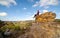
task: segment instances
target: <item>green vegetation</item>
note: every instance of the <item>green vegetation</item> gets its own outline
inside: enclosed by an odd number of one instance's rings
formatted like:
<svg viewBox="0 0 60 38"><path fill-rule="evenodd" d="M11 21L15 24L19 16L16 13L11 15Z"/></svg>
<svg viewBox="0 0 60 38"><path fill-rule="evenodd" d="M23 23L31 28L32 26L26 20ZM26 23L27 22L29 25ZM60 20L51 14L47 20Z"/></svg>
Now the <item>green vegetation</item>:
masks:
<svg viewBox="0 0 60 38"><path fill-rule="evenodd" d="M0 28L3 32L4 31L7 29L12 29L17 30L21 30L29 28L30 25L31 27L32 23L28 22L24 22L16 23L12 22L8 22L5 24L6 25Z"/></svg>
<svg viewBox="0 0 60 38"><path fill-rule="evenodd" d="M19 35L23 34L27 31L29 31L29 29L32 24L32 22L28 22L24 21L20 22L7 22L9 21L5 22L5 25L4 26L0 28L0 34L7 32L7 33L10 32L11 32L12 36L9 36L15 38ZM2 24L4 22L0 22ZM3 35L3 37L4 37L4 36Z"/></svg>
<svg viewBox="0 0 60 38"><path fill-rule="evenodd" d="M4 22L0 20L0 28L6 24Z"/></svg>
<svg viewBox="0 0 60 38"><path fill-rule="evenodd" d="M60 19L57 19L53 22L60 22Z"/></svg>

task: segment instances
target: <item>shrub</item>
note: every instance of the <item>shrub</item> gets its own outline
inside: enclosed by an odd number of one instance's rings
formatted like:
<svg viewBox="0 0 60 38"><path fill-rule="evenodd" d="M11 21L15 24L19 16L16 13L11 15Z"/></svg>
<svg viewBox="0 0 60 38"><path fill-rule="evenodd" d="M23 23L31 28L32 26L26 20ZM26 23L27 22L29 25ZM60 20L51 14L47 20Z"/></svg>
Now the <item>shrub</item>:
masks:
<svg viewBox="0 0 60 38"><path fill-rule="evenodd" d="M0 19L0 28L5 25L4 21L1 21Z"/></svg>
<svg viewBox="0 0 60 38"><path fill-rule="evenodd" d="M60 22L60 19L56 19L55 22Z"/></svg>

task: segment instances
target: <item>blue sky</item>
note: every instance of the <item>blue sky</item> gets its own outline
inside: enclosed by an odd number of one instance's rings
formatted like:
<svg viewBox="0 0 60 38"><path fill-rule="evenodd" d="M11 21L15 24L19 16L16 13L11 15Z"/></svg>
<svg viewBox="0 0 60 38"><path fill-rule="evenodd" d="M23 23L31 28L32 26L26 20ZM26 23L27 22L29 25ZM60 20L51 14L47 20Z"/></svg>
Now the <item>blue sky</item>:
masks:
<svg viewBox="0 0 60 38"><path fill-rule="evenodd" d="M52 11L52 12L56 13L56 18L60 19L60 7L59 3L60 5L60 0L0 0L0 20L9 21L14 21L27 20L33 20L34 18L33 19L34 13L35 15L38 9L40 12L41 13L48 11Z"/></svg>

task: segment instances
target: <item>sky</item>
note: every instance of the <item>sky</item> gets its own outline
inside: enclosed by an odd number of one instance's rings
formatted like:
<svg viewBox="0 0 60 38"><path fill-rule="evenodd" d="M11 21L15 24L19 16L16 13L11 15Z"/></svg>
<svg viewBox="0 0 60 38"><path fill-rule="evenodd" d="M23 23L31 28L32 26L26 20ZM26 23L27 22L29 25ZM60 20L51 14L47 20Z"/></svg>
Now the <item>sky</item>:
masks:
<svg viewBox="0 0 60 38"><path fill-rule="evenodd" d="M38 9L40 12L41 13L48 12L46 11L51 11L55 13L56 13L56 18L59 19L60 19L60 7L59 3L60 5L60 0L0 0L0 20L7 21L16 21L29 20L34 20L33 16L34 18L34 16L37 12Z"/></svg>

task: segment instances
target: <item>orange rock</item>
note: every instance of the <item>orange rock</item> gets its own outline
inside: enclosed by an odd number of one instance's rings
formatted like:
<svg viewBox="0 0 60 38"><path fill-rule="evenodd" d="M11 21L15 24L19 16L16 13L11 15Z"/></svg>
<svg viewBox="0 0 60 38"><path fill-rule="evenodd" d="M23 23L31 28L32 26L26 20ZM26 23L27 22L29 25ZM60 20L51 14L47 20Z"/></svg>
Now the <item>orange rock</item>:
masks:
<svg viewBox="0 0 60 38"><path fill-rule="evenodd" d="M42 14L35 14L35 15L34 18L35 16L35 21L38 22L53 22L55 20L56 14L51 12L46 12ZM37 13L38 13L38 12L37 11Z"/></svg>

